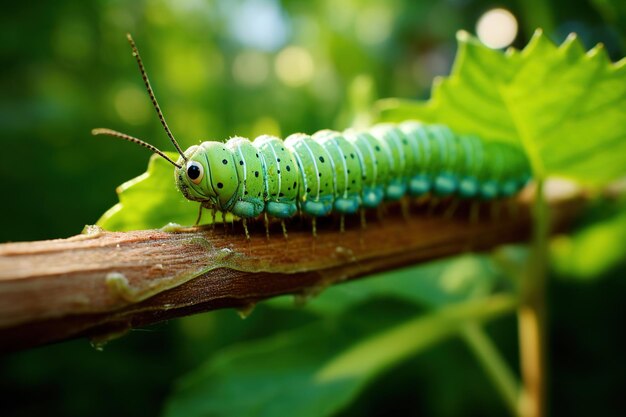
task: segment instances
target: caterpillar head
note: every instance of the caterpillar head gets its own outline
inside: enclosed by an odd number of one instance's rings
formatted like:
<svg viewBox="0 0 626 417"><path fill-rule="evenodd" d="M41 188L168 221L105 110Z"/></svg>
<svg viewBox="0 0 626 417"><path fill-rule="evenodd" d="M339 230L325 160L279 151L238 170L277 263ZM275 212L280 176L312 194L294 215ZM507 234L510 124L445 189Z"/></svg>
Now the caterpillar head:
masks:
<svg viewBox="0 0 626 417"><path fill-rule="evenodd" d="M220 142L203 142L202 144L190 147L178 160L175 172L176 185L183 195L188 199L193 201L208 202L222 210L226 210L236 193L238 186L238 177L232 153Z"/></svg>
<svg viewBox="0 0 626 417"><path fill-rule="evenodd" d="M200 145L190 147L184 153L168 127L150 84L138 50L130 34L126 34L150 98L161 123L172 143L180 155L177 162L175 162L154 146L144 141L126 134L109 129L100 128L92 130L92 134L112 136L135 143L144 147L159 155L176 167L175 172L175 179L178 188L187 199L201 202L225 211L228 210L234 199L238 186L237 173L232 154L222 143L214 142L205 142Z"/></svg>

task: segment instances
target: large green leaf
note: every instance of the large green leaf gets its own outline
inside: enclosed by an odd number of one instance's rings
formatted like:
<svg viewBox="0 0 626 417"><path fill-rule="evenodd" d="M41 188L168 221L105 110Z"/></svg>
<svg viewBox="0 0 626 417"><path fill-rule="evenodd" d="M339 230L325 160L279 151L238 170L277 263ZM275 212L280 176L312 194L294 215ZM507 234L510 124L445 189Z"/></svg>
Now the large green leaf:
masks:
<svg viewBox="0 0 626 417"><path fill-rule="evenodd" d="M340 320L323 321L285 334L227 349L214 357L206 364L185 377L168 400L165 415L170 417L221 416L259 416L268 417L281 416L318 417L331 415L348 405L374 377L403 360L424 350L440 341L457 333L468 323L484 321L513 311L516 306L515 298L508 296L495 296L450 306L435 312L388 327L388 323L375 327L376 318L345 314Z"/></svg>
<svg viewBox="0 0 626 417"><path fill-rule="evenodd" d="M536 176L543 177L550 175L567 177L592 185L601 185L626 173L626 59L614 64L609 60L603 47L599 45L586 53L578 39L573 35L557 48L539 29L523 51L510 50L505 53L487 48L464 31L458 34L459 48L451 76L435 80L431 99L426 102L414 102L392 99L380 102L382 120L393 121L413 119L446 124L459 133L474 133L487 140L521 143L528 153Z"/></svg>

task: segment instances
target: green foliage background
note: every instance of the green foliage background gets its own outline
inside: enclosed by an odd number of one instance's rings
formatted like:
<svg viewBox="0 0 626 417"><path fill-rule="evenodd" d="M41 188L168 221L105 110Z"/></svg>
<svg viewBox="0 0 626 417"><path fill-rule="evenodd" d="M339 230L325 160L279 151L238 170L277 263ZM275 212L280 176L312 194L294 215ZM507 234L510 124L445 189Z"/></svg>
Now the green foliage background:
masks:
<svg viewBox="0 0 626 417"><path fill-rule="evenodd" d="M427 98L433 76L448 74L456 46L454 33L461 28L473 33L477 18L491 6L506 6L520 19L521 32L514 45L523 48L538 25L559 44L569 31L577 31L587 49L601 40L614 60L626 54L626 13L619 0L533 1L329 1L250 0L242 1L62 1L12 4L3 15L0 30L0 120L2 215L1 241L31 240L69 236L78 232L116 202L115 186L144 171L148 157L143 149L111 139L89 136L91 127L111 127L145 139L163 149L172 149L149 104L123 34L130 31L136 39L167 120L184 148L201 140L272 133L281 135L349 125L365 99L357 96ZM503 415L506 406L460 337L417 349L400 366L387 366L359 388L316 390L307 378L344 349L428 315L431 310L456 302L482 299L497 291L513 289L516 283L502 276L489 257L463 257L330 289L301 309L294 309L289 300L281 299L262 305L244 322L230 310L204 314L139 330L97 352L82 340L0 357L1 415L76 415L149 414L186 415L196 410L213 410L218 415L245 415L271 397L276 415L293 402L312 415L321 415L321 404L343 415L378 415L391 412L413 415ZM621 390L626 383L626 370L621 359L625 347L622 328L626 237L625 202L597 201L572 237L561 237L553 242L553 276L549 287L552 415L612 414L623 407ZM277 57L290 44L309 51L314 69L311 79L299 86L285 84L274 70ZM507 361L515 366L517 354L514 316L507 315L486 327ZM268 68L265 77L244 70L251 62ZM273 25L272 37L254 28L259 22ZM283 394L291 384L300 390L297 398ZM291 357L295 348L303 355Z"/></svg>

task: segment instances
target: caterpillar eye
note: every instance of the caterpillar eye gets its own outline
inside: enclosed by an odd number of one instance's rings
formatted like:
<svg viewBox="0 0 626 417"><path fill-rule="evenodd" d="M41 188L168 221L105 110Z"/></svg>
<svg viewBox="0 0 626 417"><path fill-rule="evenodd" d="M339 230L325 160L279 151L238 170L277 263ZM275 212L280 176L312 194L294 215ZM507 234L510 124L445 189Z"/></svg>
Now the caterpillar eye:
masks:
<svg viewBox="0 0 626 417"><path fill-rule="evenodd" d="M203 177L203 168L201 164L195 161L190 161L187 166L187 175L190 180L195 184L199 184L201 181Z"/></svg>

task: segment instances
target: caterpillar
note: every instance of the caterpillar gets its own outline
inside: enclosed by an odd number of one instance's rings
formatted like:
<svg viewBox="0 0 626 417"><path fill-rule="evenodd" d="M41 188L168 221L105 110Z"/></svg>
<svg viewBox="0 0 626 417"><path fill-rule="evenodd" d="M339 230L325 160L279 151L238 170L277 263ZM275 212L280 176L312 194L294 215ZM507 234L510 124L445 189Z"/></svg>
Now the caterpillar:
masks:
<svg viewBox="0 0 626 417"><path fill-rule="evenodd" d="M440 197L453 196L463 199L493 200L514 196L530 179L530 166L526 155L519 147L501 142L484 141L473 135L458 135L444 125L408 121L397 124L380 124L366 130L348 130L341 132L322 130L312 135L296 133L283 140L266 134L252 140L237 136L225 142L207 141L183 151L171 132L156 99L137 48L131 36L127 36L148 93L163 127L180 156L176 162L154 146L137 138L109 129L93 129L92 134L114 136L143 146L162 157L175 167L175 182L178 189L187 199L200 203L198 222L204 208L230 213L242 219L247 238L246 220L268 215L281 220L285 236L284 220L299 212L312 217L315 235L315 218L335 213L342 216L356 213L360 209L376 208L386 201L396 201L405 196L417 197L429 194Z"/></svg>

